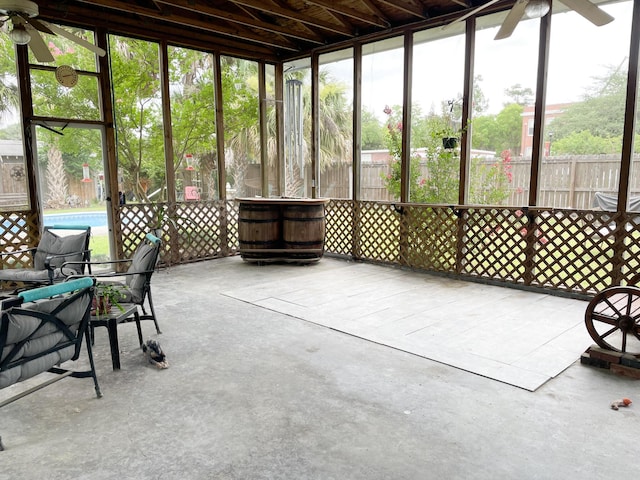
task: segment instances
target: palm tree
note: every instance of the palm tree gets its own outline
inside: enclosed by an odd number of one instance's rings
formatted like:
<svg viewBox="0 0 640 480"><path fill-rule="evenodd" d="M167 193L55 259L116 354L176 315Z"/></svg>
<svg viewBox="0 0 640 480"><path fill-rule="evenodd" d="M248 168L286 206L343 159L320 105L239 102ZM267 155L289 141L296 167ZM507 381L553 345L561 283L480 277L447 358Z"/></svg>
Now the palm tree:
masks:
<svg viewBox="0 0 640 480"><path fill-rule="evenodd" d="M338 164L351 162L351 126L352 110L346 96L346 86L332 80L326 72L321 72L320 77L320 91L319 134L320 170L325 171L328 167ZM246 171L249 159L260 159L260 143L259 124L254 122L245 126L230 139L229 145L233 153L231 161L237 176L237 183L244 178L242 174ZM276 108L269 108L267 112L267 154L269 167L274 167L277 161L276 128ZM299 196L303 186L299 167L295 162L286 173L285 196ZM303 121L302 143L303 160L305 165L311 164L311 152L307 141L311 136L311 121ZM311 95L309 83L302 82L302 119L311 119ZM258 84L252 80L247 80L247 84ZM297 80L303 78L299 71Z"/></svg>
<svg viewBox="0 0 640 480"><path fill-rule="evenodd" d="M7 35L0 35L0 118L4 118L8 115L17 111L19 104L19 95L17 83L15 56L15 47Z"/></svg>

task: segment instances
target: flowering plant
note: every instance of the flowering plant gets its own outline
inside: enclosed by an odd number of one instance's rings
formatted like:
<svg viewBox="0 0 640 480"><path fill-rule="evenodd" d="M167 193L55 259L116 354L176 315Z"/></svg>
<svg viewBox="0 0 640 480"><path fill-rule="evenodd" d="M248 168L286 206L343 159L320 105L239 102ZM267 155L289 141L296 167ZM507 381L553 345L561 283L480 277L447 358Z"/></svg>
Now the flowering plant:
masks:
<svg viewBox="0 0 640 480"><path fill-rule="evenodd" d="M423 132L420 149L412 151L410 156L409 173L409 201L417 203L456 203L458 187L459 149L444 149L442 145L443 136L454 136L453 130L448 127L448 121L440 117L432 116L426 119L426 132ZM402 136L403 124L391 108L387 105L383 111L387 116L387 147L391 157L390 172L384 176L385 186L396 198L400 198L401 186L401 170Z"/></svg>

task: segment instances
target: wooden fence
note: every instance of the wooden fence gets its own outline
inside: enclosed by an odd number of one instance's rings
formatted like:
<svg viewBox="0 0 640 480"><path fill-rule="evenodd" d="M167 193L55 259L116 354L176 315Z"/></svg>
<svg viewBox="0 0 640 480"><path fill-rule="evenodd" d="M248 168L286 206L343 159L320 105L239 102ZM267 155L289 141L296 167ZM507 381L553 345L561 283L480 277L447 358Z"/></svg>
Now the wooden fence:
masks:
<svg viewBox="0 0 640 480"><path fill-rule="evenodd" d="M589 155L587 156L561 156L545 158L540 169L538 202L538 206L547 207L586 210L594 207L593 201L596 191L617 195L620 167L620 155ZM386 188L384 178L390 171L390 165L382 163L362 164L361 183L361 200L386 201L395 201ZM320 173L320 186L321 196L332 198L352 198L351 184L352 170L351 165L336 165ZM530 160L516 158L511 161L512 180L508 186L509 197L502 204L506 206L523 206L528 204L529 184L531 165ZM630 196L640 196L640 156L635 156L632 168ZM489 159L480 161L489 165L496 161ZM427 175L426 167L422 166L423 174Z"/></svg>

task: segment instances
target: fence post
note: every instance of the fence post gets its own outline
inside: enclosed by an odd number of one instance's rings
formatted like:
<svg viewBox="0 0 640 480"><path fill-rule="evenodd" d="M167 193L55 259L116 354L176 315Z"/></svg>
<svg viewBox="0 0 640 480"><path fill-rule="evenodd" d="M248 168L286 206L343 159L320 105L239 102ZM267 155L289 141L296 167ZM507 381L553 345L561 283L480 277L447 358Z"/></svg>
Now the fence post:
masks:
<svg viewBox="0 0 640 480"><path fill-rule="evenodd" d="M569 187L568 208L576 208L576 200L575 196L576 190L576 181L577 159L573 157L570 163L570 174Z"/></svg>

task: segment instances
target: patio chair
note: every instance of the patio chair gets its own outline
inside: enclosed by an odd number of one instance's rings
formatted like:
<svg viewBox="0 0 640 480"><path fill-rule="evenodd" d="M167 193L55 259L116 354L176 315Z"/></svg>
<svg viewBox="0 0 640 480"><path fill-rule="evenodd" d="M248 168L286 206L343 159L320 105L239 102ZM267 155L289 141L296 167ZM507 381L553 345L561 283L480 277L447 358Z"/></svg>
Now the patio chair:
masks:
<svg viewBox="0 0 640 480"><path fill-rule="evenodd" d="M30 248L12 251L4 251L0 253L0 259L3 265L9 264L12 268L0 269L0 281L20 282L30 287L49 285L63 280L70 275L80 274L84 273L84 262L90 262L89 241L92 227L73 225L56 225L54 226L45 226L38 246ZM57 234L53 231L82 231L80 233L61 235ZM31 257L32 267L22 267L25 258ZM70 266L63 271L62 265L69 261L81 262Z"/></svg>
<svg viewBox="0 0 640 480"><path fill-rule="evenodd" d="M84 262L88 267L106 265L116 266L128 263L130 264L126 272L120 273L115 271L99 272L95 269L89 275L97 281L96 287L98 291L102 285L115 285L122 295L118 303L133 303L140 307L142 312L138 320L153 320L157 333L161 334L153 303L151 291L151 278L159 260L159 255L162 242L159 238L149 232L143 239L130 259L101 262ZM145 307L145 301L149 306L149 314ZM79 262L68 262L64 267ZM134 321L133 317L124 321ZM70 278L78 277L74 275Z"/></svg>
<svg viewBox="0 0 640 480"><path fill-rule="evenodd" d="M0 319L0 390L45 372L57 375L25 390L14 394L0 403L2 407L27 395L69 376L77 378L92 378L97 398L102 397L96 374L88 332L91 305L94 292L94 281L90 278L86 277L76 280L20 292L18 296L2 301ZM86 347L90 368L83 370L70 369L61 365L69 360L77 360L80 354L83 336L87 338ZM0 439L0 450L4 449Z"/></svg>

